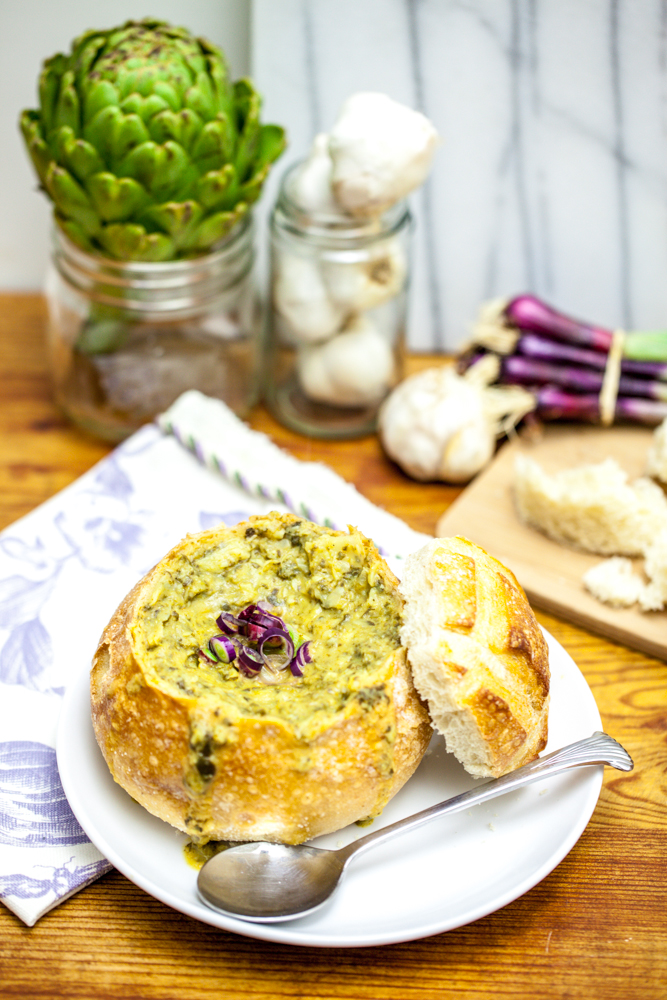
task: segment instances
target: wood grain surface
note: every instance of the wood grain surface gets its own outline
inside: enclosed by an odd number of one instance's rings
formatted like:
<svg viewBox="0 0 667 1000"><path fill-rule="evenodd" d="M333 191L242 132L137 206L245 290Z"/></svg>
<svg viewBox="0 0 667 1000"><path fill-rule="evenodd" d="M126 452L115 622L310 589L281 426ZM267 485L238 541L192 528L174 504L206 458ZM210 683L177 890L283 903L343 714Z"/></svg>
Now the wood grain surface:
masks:
<svg viewBox="0 0 667 1000"><path fill-rule="evenodd" d="M543 882L507 907L466 927L420 941L365 949L314 949L260 942L206 926L162 905L114 871L71 898L29 929L0 905L0 996L9 1000L54 1000L61 997L136 1000L279 1000L286 997L302 1000L433 1000L452 997L548 1000L664 1000L667 996L667 920L665 913L667 858L667 667L663 663L538 610L538 618L574 657L595 694L605 729L621 741L635 758L636 768L629 776L607 771L599 804L586 831L567 857ZM109 452L108 446L85 437L62 420L50 401L43 337L44 307L39 296L0 296L0 527L4 527L69 483ZM330 445L299 437L279 427L259 408L250 421L300 458L325 460L369 497L422 531L433 532L440 516L461 491L442 485L413 483L384 458L376 437ZM432 362L423 358L410 361L413 368Z"/></svg>

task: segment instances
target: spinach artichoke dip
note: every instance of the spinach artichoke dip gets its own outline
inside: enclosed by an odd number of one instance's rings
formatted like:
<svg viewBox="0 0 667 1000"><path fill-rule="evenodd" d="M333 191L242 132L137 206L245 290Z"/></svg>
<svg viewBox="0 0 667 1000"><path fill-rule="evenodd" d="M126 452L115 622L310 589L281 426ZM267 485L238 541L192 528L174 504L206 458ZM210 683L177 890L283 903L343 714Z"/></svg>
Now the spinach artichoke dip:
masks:
<svg viewBox="0 0 667 1000"><path fill-rule="evenodd" d="M97 739L114 779L147 810L203 843L210 840L300 842L377 815L418 766L432 733L427 711L414 689L400 638L402 603L396 578L371 542L351 527L348 534L275 512L229 528L222 526L184 539L127 596L104 631L94 658L91 679L92 716Z"/></svg>

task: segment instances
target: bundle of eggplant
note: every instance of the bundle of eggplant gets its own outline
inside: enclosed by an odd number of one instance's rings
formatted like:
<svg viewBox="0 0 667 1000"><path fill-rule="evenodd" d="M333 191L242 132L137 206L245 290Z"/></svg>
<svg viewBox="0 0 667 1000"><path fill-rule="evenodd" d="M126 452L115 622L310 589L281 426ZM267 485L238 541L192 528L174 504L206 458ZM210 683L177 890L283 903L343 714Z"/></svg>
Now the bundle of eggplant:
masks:
<svg viewBox="0 0 667 1000"><path fill-rule="evenodd" d="M521 295L509 300L496 300L482 307L470 341L457 358L457 371L462 374L490 355L497 357L497 385L524 386L535 398L534 414L546 421L567 420L606 423L626 421L655 426L667 418L667 331L634 332L612 331L577 320L558 312L533 295Z"/></svg>

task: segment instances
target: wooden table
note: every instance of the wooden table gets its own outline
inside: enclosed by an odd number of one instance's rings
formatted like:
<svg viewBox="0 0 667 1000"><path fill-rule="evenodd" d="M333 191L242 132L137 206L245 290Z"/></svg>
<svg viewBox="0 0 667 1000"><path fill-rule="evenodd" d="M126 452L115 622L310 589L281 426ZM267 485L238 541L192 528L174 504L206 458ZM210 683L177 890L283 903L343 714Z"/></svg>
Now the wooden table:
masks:
<svg viewBox="0 0 667 1000"><path fill-rule="evenodd" d="M263 943L207 926L165 907L114 871L58 907L30 929L0 905L0 995L3 1000L62 997L256 1000L354 998L369 1000L429 1000L442 997L614 1000L664 1000L667 996L667 918L665 914L667 879L667 665L600 639L539 611L538 618L574 657L594 692L605 728L625 745L637 763L631 776L607 770L599 804L585 833L559 867L533 890L500 911L458 930L410 943L364 949L315 949ZM87 438L62 420L51 402L43 340L44 310L40 296L0 295L0 529L74 480L110 451L106 445ZM278 426L260 407L250 421L300 458L324 460L371 498L422 531L433 532L438 517L458 493L453 487L414 484L386 460L375 437L348 443L326 444L299 437ZM412 359L415 368L429 359Z"/></svg>

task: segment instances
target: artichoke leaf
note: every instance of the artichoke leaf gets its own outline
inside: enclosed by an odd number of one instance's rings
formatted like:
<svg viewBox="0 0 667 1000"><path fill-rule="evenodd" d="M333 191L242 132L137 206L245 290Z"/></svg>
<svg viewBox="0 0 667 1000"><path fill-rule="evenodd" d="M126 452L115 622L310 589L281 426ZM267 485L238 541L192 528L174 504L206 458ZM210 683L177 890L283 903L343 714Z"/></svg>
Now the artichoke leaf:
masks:
<svg viewBox="0 0 667 1000"><path fill-rule="evenodd" d="M190 175L191 162L183 149L177 142L169 141L161 145L148 140L131 151L119 165L117 173L122 176L131 176L137 180L159 201L167 200L183 187Z"/></svg>
<svg viewBox="0 0 667 1000"><path fill-rule="evenodd" d="M259 198L270 169L270 163L266 163L258 169L251 178L239 186L238 191L238 196L249 205L253 203Z"/></svg>
<svg viewBox="0 0 667 1000"><path fill-rule="evenodd" d="M261 125L256 165L272 164L284 151L286 146L286 137L285 130L280 126L272 124Z"/></svg>
<svg viewBox="0 0 667 1000"><path fill-rule="evenodd" d="M248 212L248 207L244 202L239 202L232 211L221 211L208 216L202 221L195 233L191 245L192 249L204 250L213 247L227 236Z"/></svg>
<svg viewBox="0 0 667 1000"><path fill-rule="evenodd" d="M235 164L238 175L241 180L246 180L251 167L258 154L261 135L261 127L259 122L260 100L258 94L253 94L248 106L243 127L238 144L235 159Z"/></svg>
<svg viewBox="0 0 667 1000"><path fill-rule="evenodd" d="M77 138L71 128L63 127L57 131L52 144L55 159L62 166L66 167L83 186L90 175L106 170L105 165L98 153L91 144L82 139Z"/></svg>
<svg viewBox="0 0 667 1000"><path fill-rule="evenodd" d="M242 129L248 109L253 97L257 94L251 81L247 78L242 78L234 82L233 89L233 99L234 105L239 116L239 129Z"/></svg>
<svg viewBox="0 0 667 1000"><path fill-rule="evenodd" d="M72 71L68 71L62 77L59 95L56 103L53 124L53 130L64 126L69 127L79 136L81 129L81 110L79 97L74 85L74 75Z"/></svg>
<svg viewBox="0 0 667 1000"><path fill-rule="evenodd" d="M70 63L75 71L77 88L85 90L86 85L82 82L87 78L106 42L105 34L95 29L90 29L82 34L73 42Z"/></svg>
<svg viewBox="0 0 667 1000"><path fill-rule="evenodd" d="M208 171L198 181L196 188L197 199L207 210L214 210L222 207L227 199L232 186L238 187L236 172L233 164L227 163L218 170Z"/></svg>
<svg viewBox="0 0 667 1000"><path fill-rule="evenodd" d="M47 134L54 126L56 104L60 90L60 81L68 63L65 55L59 54L45 61L39 81L39 95L42 123Z"/></svg>
<svg viewBox="0 0 667 1000"><path fill-rule="evenodd" d="M93 355L111 353L121 348L129 339L131 332L130 326L126 320L116 320L108 318L96 318L90 317L82 327L78 338L75 344L75 349L84 354Z"/></svg>
<svg viewBox="0 0 667 1000"><path fill-rule="evenodd" d="M154 179L150 191L158 201L168 200L173 198L177 199L179 194L190 186L196 178L197 173L184 149L177 143L170 140L159 147L163 152L163 157L158 175Z"/></svg>
<svg viewBox="0 0 667 1000"><path fill-rule="evenodd" d="M47 190L61 215L74 219L79 224L86 234L93 237L97 235L101 228L101 223L86 192L66 169L52 161L47 172L45 183Z"/></svg>
<svg viewBox="0 0 667 1000"><path fill-rule="evenodd" d="M171 239L165 233L147 233L145 227L135 223L115 223L105 226L99 238L101 245L114 257L121 260L154 262L172 259L175 255L175 248Z"/></svg>
<svg viewBox="0 0 667 1000"><path fill-rule="evenodd" d="M231 160L236 138L230 121L227 116L220 114L215 120L205 123L192 149L192 157L201 173L217 169Z"/></svg>
<svg viewBox="0 0 667 1000"><path fill-rule="evenodd" d="M228 69L225 60L208 57L207 59L209 72L215 93L215 100L218 113L222 113L228 117L232 114L233 96L232 87L230 83Z"/></svg>
<svg viewBox="0 0 667 1000"><path fill-rule="evenodd" d="M205 122L214 118L218 110L215 100L215 94L210 80L205 72L198 72L195 84L187 90L184 96L184 105L195 112Z"/></svg>
<svg viewBox="0 0 667 1000"><path fill-rule="evenodd" d="M189 152L192 148L203 126L203 121L196 112L188 108L184 108L176 114L169 109L163 110L156 114L149 123L150 138L160 145L172 139Z"/></svg>
<svg viewBox="0 0 667 1000"><path fill-rule="evenodd" d="M154 92L164 100L166 104L170 107L172 111L176 112L181 109L181 101L174 87L168 81L157 81L154 86Z"/></svg>
<svg viewBox="0 0 667 1000"><path fill-rule="evenodd" d="M144 214L144 218L170 236L178 249L188 248L191 244L194 235L204 215L203 207L193 200L181 202L168 202L161 205L151 206Z"/></svg>
<svg viewBox="0 0 667 1000"><path fill-rule="evenodd" d="M126 221L135 216L148 200L148 194L139 182L132 178L127 177L119 178L109 171L95 174L88 179L87 189L93 204L100 218L105 222L119 222Z"/></svg>
<svg viewBox="0 0 667 1000"><path fill-rule="evenodd" d="M150 140L149 132L140 116L133 114L123 116L118 120L111 141L111 165L114 169L131 150Z"/></svg>
<svg viewBox="0 0 667 1000"><path fill-rule="evenodd" d="M48 168L52 160L52 154L42 136L37 112L27 110L22 112L20 120L20 125L25 142L32 161L41 183L45 187Z"/></svg>
<svg viewBox="0 0 667 1000"><path fill-rule="evenodd" d="M126 114L138 114L150 132L150 124L154 116L165 110L171 110L166 101L158 95L153 93L146 97L136 93L132 93L121 102L121 110Z"/></svg>
<svg viewBox="0 0 667 1000"><path fill-rule="evenodd" d="M116 87L109 80L96 80L84 89L83 110L83 125L85 129L88 124L92 122L96 115L105 108L119 105L120 101Z"/></svg>
<svg viewBox="0 0 667 1000"><path fill-rule="evenodd" d="M89 122L84 125L83 138L99 151L100 155L107 165L111 163L114 138L116 131L120 126L125 117L118 105L106 105Z"/></svg>
<svg viewBox="0 0 667 1000"><path fill-rule="evenodd" d="M105 170L105 165L98 153L91 144L82 139L74 139L71 143L66 145L63 151L62 165L66 166L83 185L91 175Z"/></svg>
<svg viewBox="0 0 667 1000"><path fill-rule="evenodd" d="M56 212L55 214L56 222L68 238L77 246L84 251L95 255L98 251L91 239L78 222L60 215Z"/></svg>

